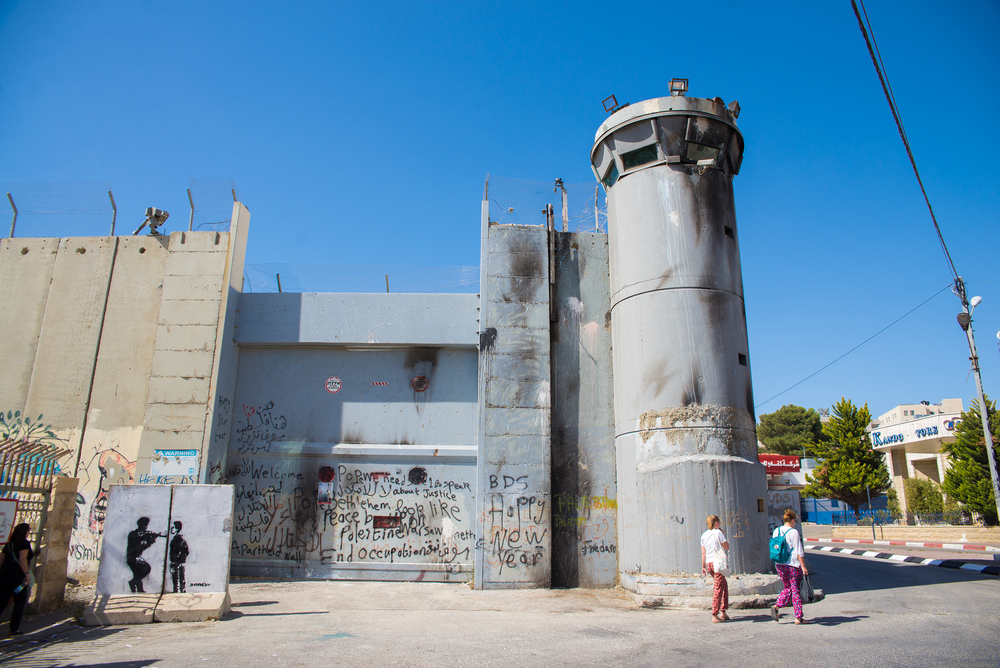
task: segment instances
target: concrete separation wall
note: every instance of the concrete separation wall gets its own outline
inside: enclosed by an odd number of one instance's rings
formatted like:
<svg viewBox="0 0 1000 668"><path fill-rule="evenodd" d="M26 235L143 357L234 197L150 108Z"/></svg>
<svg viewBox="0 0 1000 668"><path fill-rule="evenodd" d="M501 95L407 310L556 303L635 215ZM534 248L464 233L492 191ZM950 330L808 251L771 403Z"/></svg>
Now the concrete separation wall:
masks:
<svg viewBox="0 0 1000 668"><path fill-rule="evenodd" d="M552 536L551 529L550 447L551 441L550 288L548 231L543 227L499 226L483 220L482 264L483 268L480 347L480 421L479 510L482 531L477 553L476 586L488 588L544 587L551 583Z"/></svg>
<svg viewBox="0 0 1000 668"><path fill-rule="evenodd" d="M556 233L554 255L556 264L555 309L551 332L552 392L552 584L561 587L607 587L616 584L618 575L617 544L617 488L615 470L608 253L606 235Z"/></svg>
<svg viewBox="0 0 1000 668"><path fill-rule="evenodd" d="M71 454L60 465L63 472L80 478L68 558L69 577L87 580L96 576L110 484L199 482L210 470L205 451L215 437L217 389L220 373L230 385L229 398L235 385L236 348L234 343L236 308L249 215L243 204L236 204L230 233L180 231L170 235L49 239L4 239L0 245L0 278L6 311L0 326L0 411L20 411L34 420L40 414ZM216 477L221 480L222 460L216 462ZM228 414L221 410L218 422L226 422ZM220 347L220 340L229 340L228 349Z"/></svg>

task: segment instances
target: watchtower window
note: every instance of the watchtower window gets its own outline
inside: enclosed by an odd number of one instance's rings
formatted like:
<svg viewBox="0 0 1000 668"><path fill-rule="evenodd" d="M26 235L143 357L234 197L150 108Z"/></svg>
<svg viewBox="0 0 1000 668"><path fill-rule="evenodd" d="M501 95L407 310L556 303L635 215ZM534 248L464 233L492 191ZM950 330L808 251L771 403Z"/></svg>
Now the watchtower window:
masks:
<svg viewBox="0 0 1000 668"><path fill-rule="evenodd" d="M610 189L617 181L619 177L619 173L616 162L612 160L610 168L602 181L606 189Z"/></svg>
<svg viewBox="0 0 1000 668"><path fill-rule="evenodd" d="M695 162L703 160L715 160L719 154L720 149L690 141L687 144L687 152L686 156L688 160Z"/></svg>
<svg viewBox="0 0 1000 668"><path fill-rule="evenodd" d="M656 161L658 157L657 149L655 143L621 154L623 168L627 171L652 162Z"/></svg>

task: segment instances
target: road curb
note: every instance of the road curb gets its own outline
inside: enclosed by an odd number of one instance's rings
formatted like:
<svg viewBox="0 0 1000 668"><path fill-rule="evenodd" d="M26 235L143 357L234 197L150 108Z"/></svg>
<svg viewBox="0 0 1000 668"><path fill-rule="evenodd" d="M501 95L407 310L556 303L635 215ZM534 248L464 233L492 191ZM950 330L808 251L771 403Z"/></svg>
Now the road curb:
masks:
<svg viewBox="0 0 1000 668"><path fill-rule="evenodd" d="M821 538L805 538L806 542L838 543L870 545L885 545L890 546L958 550L964 550L1000 553L1000 547L983 545L976 545L960 543L918 542L878 540Z"/></svg>
<svg viewBox="0 0 1000 668"><path fill-rule="evenodd" d="M860 550L830 546L806 545L805 550L840 553L877 559L884 559L899 562L973 571L988 575L1000 576L1000 565L986 565L974 564L959 560L948 559L944 560L923 558L905 555L898 555L889 553Z"/></svg>

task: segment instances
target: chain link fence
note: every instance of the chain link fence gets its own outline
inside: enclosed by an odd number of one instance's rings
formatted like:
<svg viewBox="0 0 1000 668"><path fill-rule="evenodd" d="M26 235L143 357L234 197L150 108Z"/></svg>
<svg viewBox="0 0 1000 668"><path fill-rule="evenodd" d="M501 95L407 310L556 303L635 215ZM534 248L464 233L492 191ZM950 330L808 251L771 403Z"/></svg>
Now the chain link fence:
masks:
<svg viewBox="0 0 1000 668"><path fill-rule="evenodd" d="M489 202L489 220L501 224L532 225L546 226L546 209L549 204L553 207L555 229L573 232L607 233L607 212L606 195L596 182L562 184L560 179L550 183L487 175L485 197ZM566 196L565 215L563 211L563 190Z"/></svg>
<svg viewBox="0 0 1000 668"><path fill-rule="evenodd" d="M413 266L286 263L245 264L243 292L247 293L302 292L372 293L379 292L406 293L479 293L480 270L478 266Z"/></svg>
<svg viewBox="0 0 1000 668"><path fill-rule="evenodd" d="M0 225L0 237L27 237L107 236L115 233L116 215L110 184L106 182L58 182L54 183L0 183L0 192L4 193L9 214L8 225Z"/></svg>
<svg viewBox="0 0 1000 668"><path fill-rule="evenodd" d="M229 230L231 220L233 203L239 200L239 191L234 181L227 179L191 179L188 192L191 209L191 214L189 218L189 228L196 231L208 231L225 232Z"/></svg>

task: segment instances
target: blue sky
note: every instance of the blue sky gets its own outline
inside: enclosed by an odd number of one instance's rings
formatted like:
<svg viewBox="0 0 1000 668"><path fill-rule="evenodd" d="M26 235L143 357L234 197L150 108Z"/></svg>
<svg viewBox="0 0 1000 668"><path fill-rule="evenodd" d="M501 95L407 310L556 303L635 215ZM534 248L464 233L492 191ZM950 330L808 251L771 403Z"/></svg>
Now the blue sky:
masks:
<svg viewBox="0 0 1000 668"><path fill-rule="evenodd" d="M670 77L689 77L691 95L739 100L747 153L735 189L756 400L761 404L841 355L949 285L950 274L848 1L813 3L481 3L37 2L2 0L0 4L0 182L108 181L116 192L121 230L137 226L147 205L171 211L166 231L186 228L190 178L233 178L253 216L247 262L315 262L339 264L474 265L479 263L479 208L485 174L541 181L592 182L588 156L608 94L625 103L665 95ZM869 2L868 11L921 173L957 268L983 302L974 314L986 391L1000 397L1000 285L996 111L1000 106L1000 5L995 2ZM902 402L975 396L963 334L955 321L959 301L946 290L907 318L824 372L758 408L769 413L786 403L825 408L844 395L879 414Z"/></svg>

